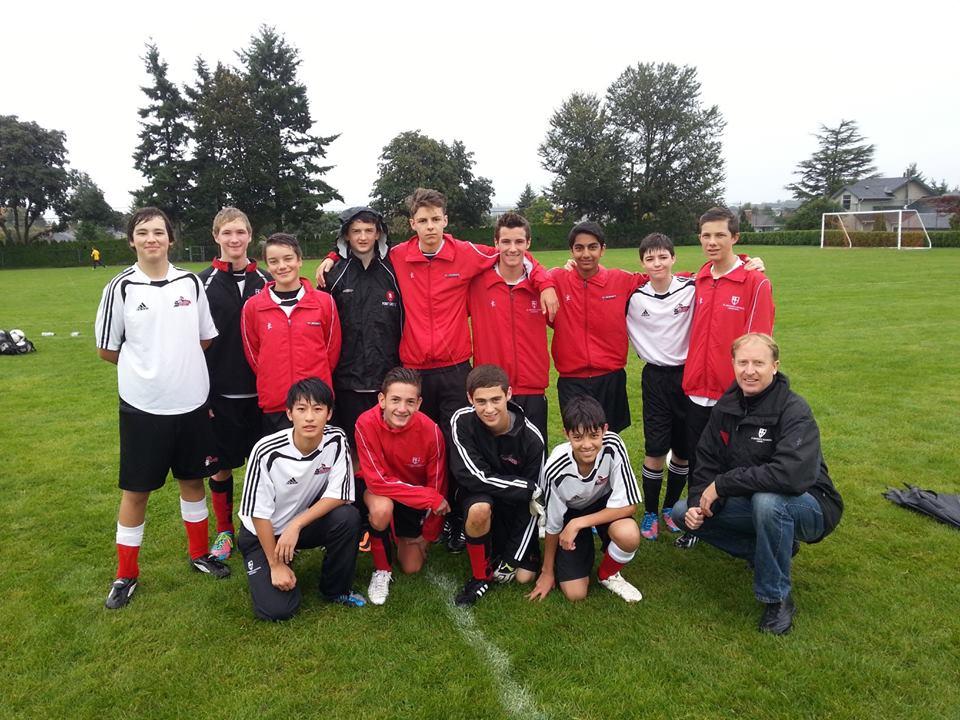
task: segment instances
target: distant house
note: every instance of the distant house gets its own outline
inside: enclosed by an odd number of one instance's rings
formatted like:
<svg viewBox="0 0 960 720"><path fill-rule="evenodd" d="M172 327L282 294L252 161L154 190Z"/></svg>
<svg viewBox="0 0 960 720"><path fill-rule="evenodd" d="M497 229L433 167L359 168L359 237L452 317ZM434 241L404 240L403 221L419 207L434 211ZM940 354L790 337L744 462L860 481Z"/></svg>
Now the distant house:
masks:
<svg viewBox="0 0 960 720"><path fill-rule="evenodd" d="M960 207L960 195L951 194L940 196L923 198L910 203L908 208L918 212L925 228L929 230L947 230L951 229L950 221L954 213L952 208Z"/></svg>
<svg viewBox="0 0 960 720"><path fill-rule="evenodd" d="M844 187L832 196L831 200L839 204L844 211L859 212L866 211L895 210L905 208L919 199L934 195L934 191L925 183L914 178L896 177L889 178L879 177L872 177Z"/></svg>
<svg viewBox="0 0 960 720"><path fill-rule="evenodd" d="M743 213L755 232L769 232L783 229L785 222L801 203L797 201L778 201L774 203L764 203L742 208ZM731 206L731 210L737 211L742 210L737 206Z"/></svg>

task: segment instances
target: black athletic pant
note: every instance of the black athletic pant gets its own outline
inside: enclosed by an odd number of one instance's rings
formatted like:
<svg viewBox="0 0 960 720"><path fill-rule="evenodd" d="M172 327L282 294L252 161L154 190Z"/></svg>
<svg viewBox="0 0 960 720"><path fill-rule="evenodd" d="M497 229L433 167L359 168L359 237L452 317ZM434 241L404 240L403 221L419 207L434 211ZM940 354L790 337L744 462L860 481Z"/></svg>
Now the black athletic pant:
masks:
<svg viewBox="0 0 960 720"><path fill-rule="evenodd" d="M514 394L512 399L524 412L526 418L531 421L541 434L547 456L550 451L548 441L547 429L548 415L548 407L545 395L541 394L537 395L527 394Z"/></svg>
<svg viewBox="0 0 960 720"><path fill-rule="evenodd" d="M466 392L466 378L472 368L468 361L459 364L440 368L419 370L422 384L421 394L422 398L421 410L439 426L445 441L449 469L449 463L453 450L451 431L451 417L459 409L469 405ZM457 488L451 471L449 474L447 498L454 516L461 514L456 499Z"/></svg>
<svg viewBox="0 0 960 720"><path fill-rule="evenodd" d="M351 591L355 573L360 529L360 516L354 505L341 505L301 530L297 545L297 549L308 549L324 546L326 551L322 567L319 589L325 599L330 600ZM304 579L298 575L296 585L292 591L282 591L272 585L270 569L265 553L256 535L241 527L238 537L238 545L243 556L254 613L260 619L272 621L285 620L295 616L301 604Z"/></svg>
<svg viewBox="0 0 960 720"><path fill-rule="evenodd" d="M696 450L701 436L709 421L712 408L699 405L687 398L686 425L686 443L689 455L689 464L688 483L693 481L693 475L696 458Z"/></svg>

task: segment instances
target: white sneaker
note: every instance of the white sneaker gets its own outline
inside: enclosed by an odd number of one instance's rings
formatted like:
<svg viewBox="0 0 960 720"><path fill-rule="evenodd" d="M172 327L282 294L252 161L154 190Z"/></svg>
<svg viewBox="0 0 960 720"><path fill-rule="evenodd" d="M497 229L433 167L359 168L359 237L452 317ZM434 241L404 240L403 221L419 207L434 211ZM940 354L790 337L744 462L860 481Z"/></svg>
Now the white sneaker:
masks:
<svg viewBox="0 0 960 720"><path fill-rule="evenodd" d="M371 603L375 605L383 605L388 597L389 591L389 585L392 580L392 572L385 570L375 570L372 575L368 589L368 598Z"/></svg>
<svg viewBox="0 0 960 720"><path fill-rule="evenodd" d="M629 582L618 572L604 580L599 581L601 585L623 599L627 602L637 602L642 600L642 594L636 587Z"/></svg>

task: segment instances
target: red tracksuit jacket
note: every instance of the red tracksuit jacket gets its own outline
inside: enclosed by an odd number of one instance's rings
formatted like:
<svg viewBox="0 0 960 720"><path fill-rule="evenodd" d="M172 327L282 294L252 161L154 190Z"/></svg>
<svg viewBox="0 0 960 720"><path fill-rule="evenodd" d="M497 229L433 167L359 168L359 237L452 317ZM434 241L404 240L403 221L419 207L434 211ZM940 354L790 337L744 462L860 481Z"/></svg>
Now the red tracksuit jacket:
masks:
<svg viewBox="0 0 960 720"><path fill-rule="evenodd" d="M332 387L332 372L338 361L341 348L341 330L335 303L331 295L314 290L307 279L300 278L307 292L294 307L289 318L268 292L276 283L270 282L244 305L241 317L241 329L244 352L255 375L259 404L264 412L281 412L285 410L287 393L292 384L307 377L318 377Z"/></svg>
<svg viewBox="0 0 960 720"><path fill-rule="evenodd" d="M404 428L396 429L386 424L380 406L376 405L361 414L356 423L355 435L360 466L366 487L373 493L387 497L406 506L420 510L437 510L445 498L447 483L446 453L443 436L437 425L422 412L416 412ZM443 517L431 512L424 523L422 536L432 543L440 534Z"/></svg>
<svg viewBox="0 0 960 720"><path fill-rule="evenodd" d="M696 277L695 305L690 338L690 345L683 375L683 389L686 395L719 399L735 379L731 357L731 347L734 340L749 331L772 334L775 312L770 281L761 271L746 271L742 265L718 279L712 278L709 261L701 268Z"/></svg>
<svg viewBox="0 0 960 720"><path fill-rule="evenodd" d="M627 304L633 291L647 278L643 275L601 267L597 273L586 281L576 272L558 268L549 272L555 283L560 302L560 308L553 324L554 332L551 350L555 366L560 376L579 378L593 377L617 371L625 367L628 354L628 340L625 317Z"/></svg>
<svg viewBox="0 0 960 720"><path fill-rule="evenodd" d="M514 393L522 395L542 395L549 382L549 358L547 349L546 322L537 293L528 276L513 286L507 284L493 266L471 282L468 301L473 333L474 361L476 365L491 363L498 365L506 371Z"/></svg>
<svg viewBox="0 0 960 720"><path fill-rule="evenodd" d="M496 248L460 241L445 233L444 242L438 254L431 260L422 255L417 236L392 248L389 256L395 270L404 305L405 321L399 350L402 365L415 369L427 369L452 366L469 360L472 354L467 314L467 295L470 281L489 267L497 254ZM553 285L541 265L535 263L530 277L538 292Z"/></svg>

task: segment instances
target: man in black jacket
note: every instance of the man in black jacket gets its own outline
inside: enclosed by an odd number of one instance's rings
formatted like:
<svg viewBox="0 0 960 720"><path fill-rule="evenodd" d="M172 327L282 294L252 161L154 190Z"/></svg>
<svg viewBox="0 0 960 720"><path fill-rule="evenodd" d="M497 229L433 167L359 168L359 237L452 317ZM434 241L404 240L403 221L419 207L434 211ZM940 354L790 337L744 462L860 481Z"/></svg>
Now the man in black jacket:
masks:
<svg viewBox="0 0 960 720"><path fill-rule="evenodd" d="M387 230L381 214L368 207L359 206L347 209L340 214L341 229L337 241L339 260L325 275L325 290L331 293L336 304L341 325L342 347L339 362L333 374L333 387L335 394L334 424L343 428L355 449L354 429L358 416L377 403L377 395L384 377L389 370L400 365L399 346L403 317L403 309L398 285L389 259Z"/></svg>
<svg viewBox="0 0 960 720"><path fill-rule="evenodd" d="M471 606L488 591L490 582L506 583L515 578L520 584L532 581L540 565L537 519L543 512L542 478L545 449L539 430L525 417L521 407L511 402L511 390L506 372L498 366L486 364L477 366L467 375L466 390L471 405L458 410L451 419L452 447L449 452L451 470L459 487L459 501L463 510L466 544L472 575L455 599L456 605Z"/></svg>
<svg viewBox="0 0 960 720"><path fill-rule="evenodd" d="M233 469L243 466L253 445L261 438L262 425L256 390L256 381L243 352L240 328L241 311L247 299L259 293L271 277L246 255L253 234L247 215L234 207L225 207L214 217L212 233L221 253L199 276L205 290L213 319L219 334L205 353L210 379L209 403L221 470L209 479L212 502L217 520L217 535L209 553L222 562L229 557L234 544L233 507Z"/></svg>
<svg viewBox="0 0 960 720"><path fill-rule="evenodd" d="M766 606L759 625L760 631L779 635L790 631L796 609L791 594L791 562L801 542L819 542L838 525L844 505L830 478L821 453L819 430L806 401L790 389L788 379L779 371L779 348L771 336L751 332L735 340L732 350L736 383L718 400L697 448L697 462L689 486L689 498L674 505L673 520L693 534L724 551L747 560L753 566L755 596Z"/></svg>

